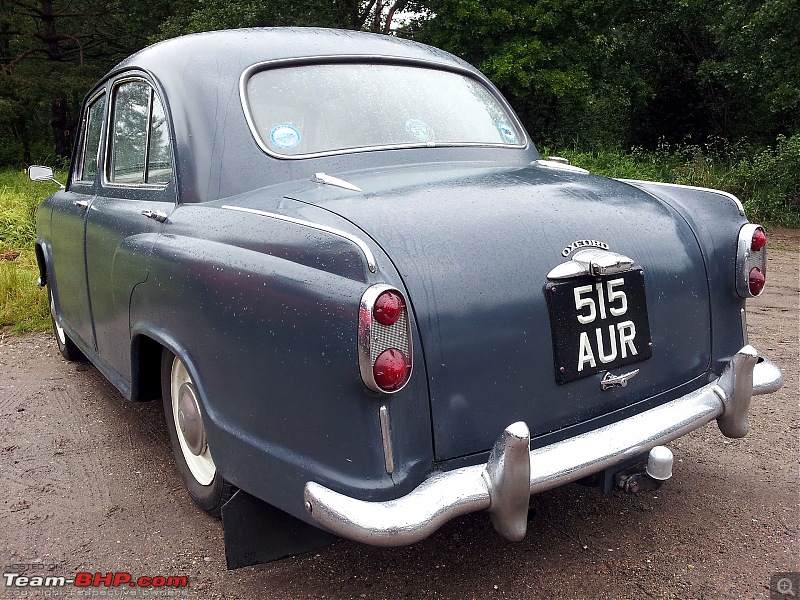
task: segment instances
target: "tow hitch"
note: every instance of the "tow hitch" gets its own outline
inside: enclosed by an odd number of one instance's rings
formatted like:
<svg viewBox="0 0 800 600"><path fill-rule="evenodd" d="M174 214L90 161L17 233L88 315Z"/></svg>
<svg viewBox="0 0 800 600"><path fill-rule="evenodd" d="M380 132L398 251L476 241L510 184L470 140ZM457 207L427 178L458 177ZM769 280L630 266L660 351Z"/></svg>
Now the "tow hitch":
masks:
<svg viewBox="0 0 800 600"><path fill-rule="evenodd" d="M664 446L656 446L650 452L647 460L636 464L615 474L614 480L615 486L628 493L634 494L644 491L654 491L661 487L662 483L672 476L673 456L672 452Z"/></svg>

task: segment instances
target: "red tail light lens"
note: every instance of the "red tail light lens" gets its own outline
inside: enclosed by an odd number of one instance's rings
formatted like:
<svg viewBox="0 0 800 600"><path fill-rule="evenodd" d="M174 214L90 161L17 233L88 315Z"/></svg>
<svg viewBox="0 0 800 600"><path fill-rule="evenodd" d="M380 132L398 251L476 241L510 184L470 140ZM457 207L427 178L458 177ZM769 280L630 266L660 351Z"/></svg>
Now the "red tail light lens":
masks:
<svg viewBox="0 0 800 600"><path fill-rule="evenodd" d="M767 270L767 263L766 258L767 250L766 246L767 238L764 228L757 224L748 223L740 228L737 241L736 274L735 282L737 295L745 299L752 298L760 295L764 289Z"/></svg>
<svg viewBox="0 0 800 600"><path fill-rule="evenodd" d="M758 296L764 288L765 282L765 277L761 270L757 267L753 267L749 273L749 287L750 293L754 296Z"/></svg>
<svg viewBox="0 0 800 600"><path fill-rule="evenodd" d="M362 381L368 389L381 394L392 394L400 391L410 380L413 369L413 348L409 304L402 292L388 285L381 283L370 286L362 296L359 309L358 338L358 347L359 369Z"/></svg>
<svg viewBox="0 0 800 600"><path fill-rule="evenodd" d="M397 349L393 348L389 348L380 354L373 365L373 373L375 381L382 390L389 391L393 391L403 386L409 374L409 363L407 358L404 353Z"/></svg>
<svg viewBox="0 0 800 600"><path fill-rule="evenodd" d="M374 306L373 311L375 319L381 324L387 326L393 325L400 317L405 306L403 298L396 292L390 290L382 293L377 299Z"/></svg>
<svg viewBox="0 0 800 600"><path fill-rule="evenodd" d="M759 227L754 231L752 236L751 245L751 250L755 252L759 251L765 246L767 239L766 234L763 228Z"/></svg>

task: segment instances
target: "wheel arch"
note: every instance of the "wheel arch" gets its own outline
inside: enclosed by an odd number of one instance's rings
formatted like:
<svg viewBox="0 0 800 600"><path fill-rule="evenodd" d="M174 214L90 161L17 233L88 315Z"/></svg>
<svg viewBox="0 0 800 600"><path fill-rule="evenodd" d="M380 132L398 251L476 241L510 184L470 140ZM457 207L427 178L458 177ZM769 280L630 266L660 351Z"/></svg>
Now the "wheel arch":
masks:
<svg viewBox="0 0 800 600"><path fill-rule="evenodd" d="M161 390L161 358L164 346L157 340L147 335L139 334L133 336L131 342L131 399L138 401L147 401L160 399L162 395Z"/></svg>
<svg viewBox="0 0 800 600"><path fill-rule="evenodd" d="M38 283L39 287L43 287L49 284L48 273L48 254L45 248L45 242L38 238L35 245L35 252L37 264L39 272L39 279Z"/></svg>
<svg viewBox="0 0 800 600"><path fill-rule="evenodd" d="M186 367L198 392L201 408L205 409L204 398L207 397L199 371L195 365L190 351L172 335L166 331L150 326L136 326L131 333L131 347L132 399L142 401L162 398L161 383L161 359L164 349L179 357Z"/></svg>

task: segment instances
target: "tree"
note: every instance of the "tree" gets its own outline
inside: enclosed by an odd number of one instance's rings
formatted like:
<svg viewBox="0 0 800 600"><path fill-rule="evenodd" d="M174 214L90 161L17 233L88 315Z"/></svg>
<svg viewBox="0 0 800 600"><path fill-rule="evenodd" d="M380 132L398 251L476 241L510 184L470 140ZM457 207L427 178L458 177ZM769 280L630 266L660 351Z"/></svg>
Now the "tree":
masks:
<svg viewBox="0 0 800 600"><path fill-rule="evenodd" d="M772 143L778 134L789 135L800 132L800 20L797 13L798 8L795 0L767 0L763 2L749 2L742 0L725 0L719 7L718 17L710 25L710 32L719 48L718 55L703 62L698 68L698 75L704 85L723 90L727 98L725 132L735 138L744 137Z"/></svg>
<svg viewBox="0 0 800 600"><path fill-rule="evenodd" d="M506 95L537 142L576 145L609 145L626 136L628 103L627 88L634 87L629 69L620 67L613 61L619 41L612 29L621 4L615 0L432 0L426 4L432 15L415 25L417 39L449 50L481 69Z"/></svg>
<svg viewBox="0 0 800 600"><path fill-rule="evenodd" d="M163 18L163 8L167 3L155 0L147 5L93 0L0 0L0 49L0 126L21 145L24 161L30 162L32 144L42 139L35 133L49 119L54 156L65 159L70 156L79 109L83 95L110 67L133 50L143 46L147 41L140 32Z"/></svg>
<svg viewBox="0 0 800 600"><path fill-rule="evenodd" d="M172 5L173 14L162 24L154 39L164 39L180 35L205 31L245 27L292 26L307 26L330 27L357 30L367 30L379 33L389 33L395 15L410 5L409 0L233 0L223 3L213 0L179 0Z"/></svg>
<svg viewBox="0 0 800 600"><path fill-rule="evenodd" d="M795 0L640 0L634 3L617 0L430 0L424 3L432 13L411 28L416 39L447 49L479 67L505 92L536 140L561 146L632 145L655 146L661 140L703 142L717 138L772 143L778 134L790 135L800 130L800 23Z"/></svg>

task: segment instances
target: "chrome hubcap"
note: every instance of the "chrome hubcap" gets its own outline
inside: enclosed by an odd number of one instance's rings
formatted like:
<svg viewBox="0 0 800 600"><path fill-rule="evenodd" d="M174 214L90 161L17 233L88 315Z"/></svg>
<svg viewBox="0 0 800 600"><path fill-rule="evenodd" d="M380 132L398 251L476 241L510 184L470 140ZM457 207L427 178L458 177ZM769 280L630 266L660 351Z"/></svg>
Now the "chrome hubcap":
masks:
<svg viewBox="0 0 800 600"><path fill-rule="evenodd" d="M198 456L202 454L206 448L206 441L204 428L193 385L188 382L182 385L179 392L178 407L178 422L179 428L183 435L189 449L193 455Z"/></svg>
<svg viewBox="0 0 800 600"><path fill-rule="evenodd" d="M194 479L201 485L210 485L213 481L216 471L216 467L207 444L203 422L196 391L191 378L184 364L176 357L173 362L170 377L170 385L172 412L176 431L183 457Z"/></svg>

